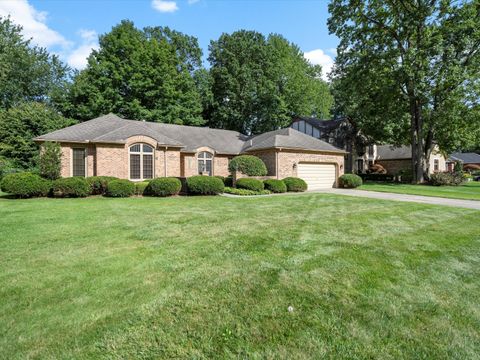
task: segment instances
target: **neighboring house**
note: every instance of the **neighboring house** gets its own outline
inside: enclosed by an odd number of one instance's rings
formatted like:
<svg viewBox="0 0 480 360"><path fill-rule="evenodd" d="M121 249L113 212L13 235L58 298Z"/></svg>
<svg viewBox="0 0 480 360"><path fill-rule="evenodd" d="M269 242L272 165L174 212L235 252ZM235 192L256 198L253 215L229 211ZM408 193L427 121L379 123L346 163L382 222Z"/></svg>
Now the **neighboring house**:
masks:
<svg viewBox="0 0 480 360"><path fill-rule="evenodd" d="M260 157L265 163L270 177L283 178L295 175L306 180L310 189L315 189L335 186L338 178L344 171L344 161L345 151L323 141L313 138L291 128L281 129L250 137L234 131L129 120L123 119L113 114L109 114L34 138L38 144L48 141L54 141L60 143L62 150L62 176L111 176L138 181L164 176L187 177L199 174L229 176L228 166L229 160L238 154L251 154Z"/></svg>
<svg viewBox="0 0 480 360"><path fill-rule="evenodd" d="M386 169L388 174L396 175L401 171L410 171L412 167L412 153L411 146L405 146L395 147L391 145L375 145L375 163L381 165ZM446 158L439 152L438 147L436 147L427 161L429 161L429 174L433 173L446 171Z"/></svg>
<svg viewBox="0 0 480 360"><path fill-rule="evenodd" d="M357 134L350 123L347 119L327 120L323 120L306 117L298 117L293 120L291 127L301 132L316 138L321 139L335 146L343 149L347 152L345 160L345 172L360 173L367 172L371 164L379 163L386 168L388 174L396 175L399 171L411 170L411 146L394 147L390 145L362 145L362 136ZM430 163L430 173L446 171L446 158L439 152L437 147L428 160ZM363 139L364 143L366 143L366 139Z"/></svg>
<svg viewBox="0 0 480 360"><path fill-rule="evenodd" d="M462 163L462 166L471 165L475 165L480 166L480 155L476 153L465 153L455 152L457 153L452 153L447 160L447 170L449 171L453 171L454 169L455 162L459 162Z"/></svg>

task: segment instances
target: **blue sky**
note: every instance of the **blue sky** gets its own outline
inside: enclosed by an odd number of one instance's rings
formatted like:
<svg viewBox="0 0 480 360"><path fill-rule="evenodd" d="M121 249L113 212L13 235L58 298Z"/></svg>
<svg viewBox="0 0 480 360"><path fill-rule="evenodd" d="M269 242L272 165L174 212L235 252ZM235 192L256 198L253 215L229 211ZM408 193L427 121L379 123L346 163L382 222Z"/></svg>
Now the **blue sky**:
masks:
<svg viewBox="0 0 480 360"><path fill-rule="evenodd" d="M85 65L85 60L92 48L98 47L98 35L107 32L123 19L131 19L138 27L151 26L168 26L174 29L197 37L206 57L210 40L217 39L224 32L228 33L241 29L255 30L267 34L273 32L281 34L294 43L298 44L312 63L321 64L327 70L332 64L338 40L333 35L329 35L326 23L328 18L328 0L256 0L147 0L143 1L111 0L69 0L0 0L0 16L10 15L14 21L24 26L25 35L32 38L36 44L46 47L74 67L81 68Z"/></svg>

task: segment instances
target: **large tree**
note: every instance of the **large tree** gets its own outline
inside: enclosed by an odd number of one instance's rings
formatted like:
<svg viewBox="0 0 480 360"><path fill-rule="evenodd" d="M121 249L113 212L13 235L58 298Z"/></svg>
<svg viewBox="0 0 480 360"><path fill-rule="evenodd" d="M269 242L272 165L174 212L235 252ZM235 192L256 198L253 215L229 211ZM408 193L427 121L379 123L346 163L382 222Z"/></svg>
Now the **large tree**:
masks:
<svg viewBox="0 0 480 360"><path fill-rule="evenodd" d="M34 102L24 103L6 110L0 110L0 158L7 158L19 168L31 168L37 165L39 150L37 145L33 142L33 138L74 124L74 120L65 118L57 111L46 104Z"/></svg>
<svg viewBox="0 0 480 360"><path fill-rule="evenodd" d="M332 98L327 84L321 80L321 68L308 63L299 48L278 35L273 34L266 37L259 32L242 30L229 34L222 34L218 41L211 41L209 59L211 67L213 102L209 122L213 126L248 133L257 133L275 129L288 125L294 115L315 115L321 117L329 117Z"/></svg>
<svg viewBox="0 0 480 360"><path fill-rule="evenodd" d="M0 17L0 108L7 109L19 103L26 101L38 101L52 104L58 98L64 94L69 70L55 55L50 55L45 49L32 45L29 39L25 39L21 33L22 28L14 24L10 18L4 18Z"/></svg>
<svg viewBox="0 0 480 360"><path fill-rule="evenodd" d="M340 38L334 76L334 90L338 111L355 119L364 132L376 140L401 144L412 144L412 167L415 182L422 182L427 176L429 164L426 160L436 145L446 152L474 142L480 129L479 107L480 39L480 9L477 1L429 0L333 0L329 7L331 17L328 23L330 31Z"/></svg>
<svg viewBox="0 0 480 360"><path fill-rule="evenodd" d="M199 125L203 123L201 99L193 76L201 65L201 52L196 38L162 27L148 27L142 30L136 28L131 21L123 21L106 34L99 37L100 48L89 56L87 67L75 77L66 111L70 116L82 120L87 120L105 113L113 112L127 118L170 123Z"/></svg>

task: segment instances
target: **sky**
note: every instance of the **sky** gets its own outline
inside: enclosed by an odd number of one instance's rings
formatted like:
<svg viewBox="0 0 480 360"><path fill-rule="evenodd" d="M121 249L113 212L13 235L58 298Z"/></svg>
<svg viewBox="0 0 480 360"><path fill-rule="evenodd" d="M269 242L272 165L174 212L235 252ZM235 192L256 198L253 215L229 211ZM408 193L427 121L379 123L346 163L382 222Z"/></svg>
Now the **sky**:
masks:
<svg viewBox="0 0 480 360"><path fill-rule="evenodd" d="M23 26L23 34L35 44L46 48L74 68L81 69L85 67L87 57L92 49L98 49L98 35L108 32L123 19L132 20L139 29L146 26L167 26L178 31L197 37L204 54L204 62L207 67L208 46L211 40L217 40L222 33L229 33L242 29L258 31L266 35L270 33L278 33L299 46L309 61L323 66L325 77L333 63L338 39L328 33L327 25L328 13L328 0L322 0L114 0L0 0L0 16L4 17L9 15L14 22Z"/></svg>

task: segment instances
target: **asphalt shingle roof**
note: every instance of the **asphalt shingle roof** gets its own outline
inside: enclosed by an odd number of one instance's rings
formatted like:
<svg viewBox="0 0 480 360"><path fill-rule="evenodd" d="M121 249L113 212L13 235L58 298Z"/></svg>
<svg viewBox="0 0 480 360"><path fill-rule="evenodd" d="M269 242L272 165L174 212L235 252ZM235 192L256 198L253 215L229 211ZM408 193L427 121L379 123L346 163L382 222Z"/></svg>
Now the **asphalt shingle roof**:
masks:
<svg viewBox="0 0 480 360"><path fill-rule="evenodd" d="M412 157L411 152L411 146L405 146L395 147L391 145L377 145L377 156L379 160L386 160L405 159L409 159Z"/></svg>
<svg viewBox="0 0 480 360"><path fill-rule="evenodd" d="M129 137L137 135L144 135L155 139L160 145L177 146L186 152L193 151L202 146L207 146L222 154L238 154L243 151L247 151L271 148L285 148L337 152L345 152L323 141L297 131L291 128L281 129L250 137L235 131L169 124L137 121L123 119L113 114L109 114L59 130L38 137L34 140L41 141L111 143L125 143Z"/></svg>
<svg viewBox="0 0 480 360"><path fill-rule="evenodd" d="M476 153L466 153L454 152L456 153L452 153L449 157L449 160L460 161L464 163L465 164L480 164L480 155Z"/></svg>

